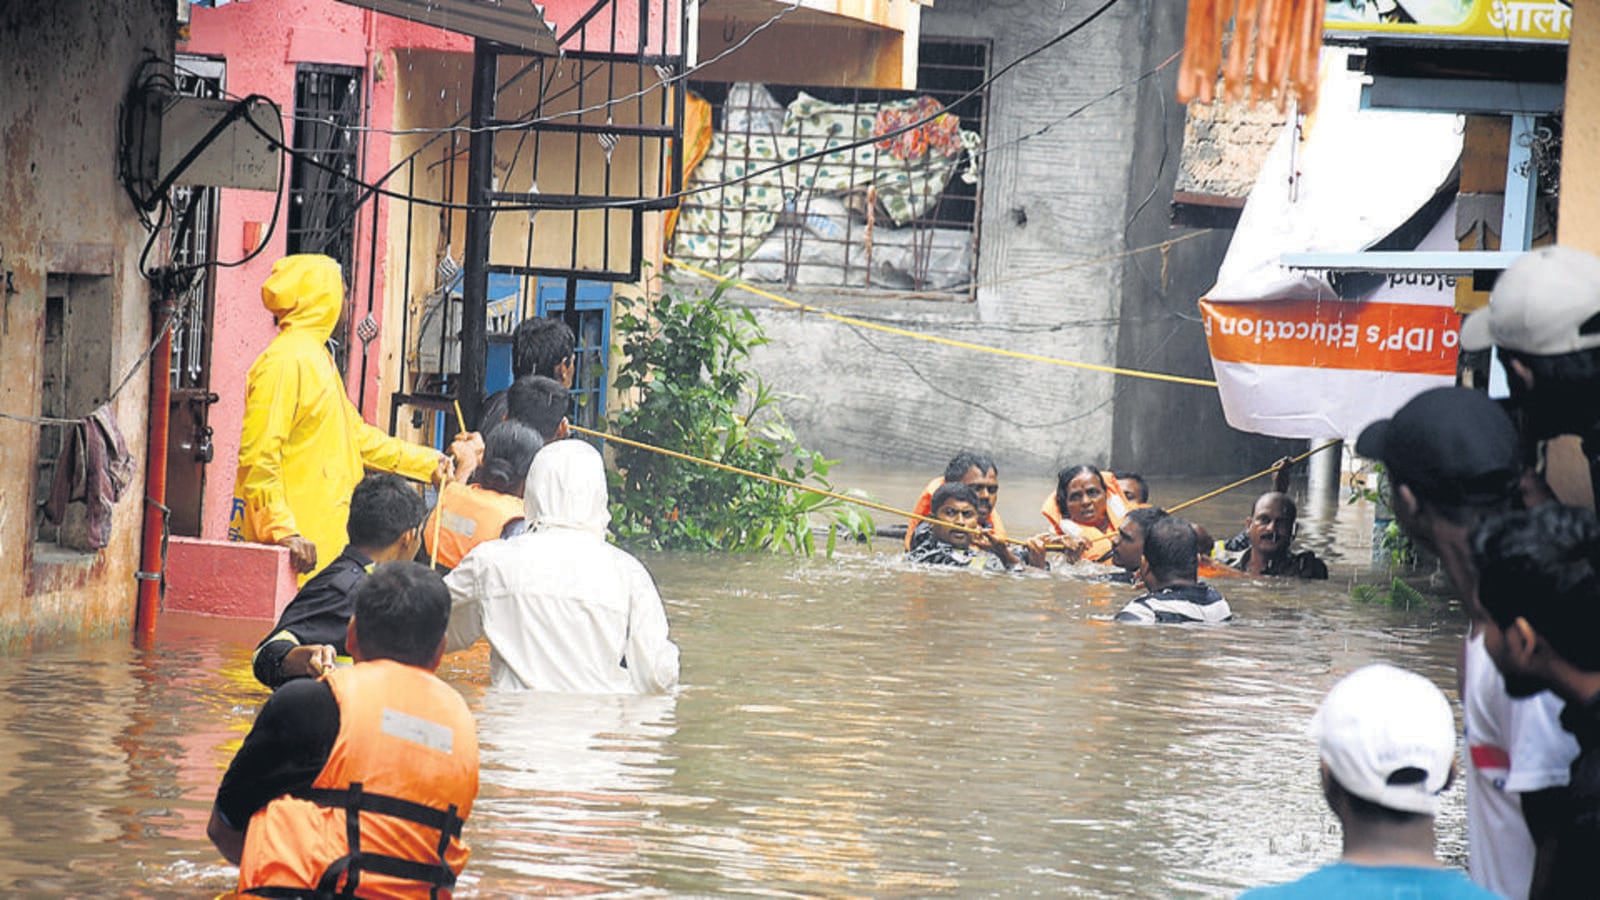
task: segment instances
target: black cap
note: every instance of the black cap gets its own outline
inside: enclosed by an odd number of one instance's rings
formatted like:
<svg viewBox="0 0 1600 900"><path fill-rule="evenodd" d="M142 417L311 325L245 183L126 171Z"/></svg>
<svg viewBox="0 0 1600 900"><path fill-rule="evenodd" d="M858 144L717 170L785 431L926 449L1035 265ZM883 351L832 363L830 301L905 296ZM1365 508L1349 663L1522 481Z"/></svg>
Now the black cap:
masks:
<svg viewBox="0 0 1600 900"><path fill-rule="evenodd" d="M1443 502L1490 500L1505 496L1514 489L1521 471L1520 444L1515 426L1501 407L1483 393L1463 387L1442 387L1423 392L1406 403L1389 419L1376 421L1363 430L1356 443L1357 454L1384 462L1393 481L1405 484L1422 498Z"/></svg>

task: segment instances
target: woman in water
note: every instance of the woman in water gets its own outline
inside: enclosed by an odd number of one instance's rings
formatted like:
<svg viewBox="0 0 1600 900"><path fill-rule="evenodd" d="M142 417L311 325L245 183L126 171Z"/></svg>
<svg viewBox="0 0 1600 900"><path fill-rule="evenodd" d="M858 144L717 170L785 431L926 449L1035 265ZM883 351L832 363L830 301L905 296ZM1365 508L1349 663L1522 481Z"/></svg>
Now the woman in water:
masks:
<svg viewBox="0 0 1600 900"><path fill-rule="evenodd" d="M1045 498L1041 511L1056 535L1065 536L1064 548L1069 557L1099 561L1111 553L1114 538L1129 510L1123 491L1113 476L1091 465L1078 465L1059 471L1057 489Z"/></svg>
<svg viewBox="0 0 1600 900"><path fill-rule="evenodd" d="M520 534L524 529L524 483L533 458L543 445L540 435L532 428L516 420L506 420L493 427L486 437L482 462L468 474L465 484L453 481L446 484L434 509L423 525L424 547L418 559L433 560L437 541L436 566L452 570L472 548L485 541ZM436 522L442 508L443 522Z"/></svg>

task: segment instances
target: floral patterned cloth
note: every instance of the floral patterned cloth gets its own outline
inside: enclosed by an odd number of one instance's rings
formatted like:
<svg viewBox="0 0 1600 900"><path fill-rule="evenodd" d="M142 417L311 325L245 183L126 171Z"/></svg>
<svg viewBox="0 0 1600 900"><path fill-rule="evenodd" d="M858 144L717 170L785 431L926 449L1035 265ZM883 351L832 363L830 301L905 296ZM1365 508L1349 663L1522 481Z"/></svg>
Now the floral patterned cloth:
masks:
<svg viewBox="0 0 1600 900"><path fill-rule="evenodd" d="M690 180L690 189L762 172L752 178L684 198L674 238L674 256L725 273L753 252L777 224L780 212L788 205L803 206L806 192L841 194L868 189L894 226L906 225L930 210L963 160L977 149L980 139L976 132L960 129L959 117L946 113L905 134L874 142L870 140L941 109L930 96L878 104L829 104L803 93L788 107L781 132L716 134L710 149ZM820 152L824 155L772 170L772 166ZM858 141L869 141L858 147L825 152Z"/></svg>

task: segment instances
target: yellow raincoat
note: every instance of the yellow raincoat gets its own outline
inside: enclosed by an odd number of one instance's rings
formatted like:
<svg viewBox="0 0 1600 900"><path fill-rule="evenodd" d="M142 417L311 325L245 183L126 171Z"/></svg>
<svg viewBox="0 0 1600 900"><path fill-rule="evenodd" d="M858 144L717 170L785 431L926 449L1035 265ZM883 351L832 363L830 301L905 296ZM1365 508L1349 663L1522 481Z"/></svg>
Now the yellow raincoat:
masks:
<svg viewBox="0 0 1600 900"><path fill-rule="evenodd" d="M305 254L280 258L262 287L263 306L278 319L279 333L249 369L230 535L231 539L273 544L296 533L314 543L317 551L317 569L298 577L302 584L341 553L347 542L346 526L351 493L368 468L393 472L421 481L429 480L441 456L436 450L399 440L366 423L348 397L341 375L325 346L342 312L343 286L339 264L328 256Z"/></svg>

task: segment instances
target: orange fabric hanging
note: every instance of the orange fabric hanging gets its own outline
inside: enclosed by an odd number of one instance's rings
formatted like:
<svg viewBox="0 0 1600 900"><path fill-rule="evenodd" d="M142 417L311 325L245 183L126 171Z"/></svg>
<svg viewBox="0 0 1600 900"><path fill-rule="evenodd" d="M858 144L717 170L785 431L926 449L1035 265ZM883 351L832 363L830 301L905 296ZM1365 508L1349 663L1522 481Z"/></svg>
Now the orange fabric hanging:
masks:
<svg viewBox="0 0 1600 900"><path fill-rule="evenodd" d="M1177 84L1177 99L1181 104L1195 100L1209 104L1215 100L1219 81L1223 98L1233 103L1247 98L1256 103L1272 100L1282 111L1292 99L1302 111L1314 107L1318 86L1318 65L1326 0L1189 0L1183 57ZM1222 52L1229 21L1233 22L1226 59Z"/></svg>

